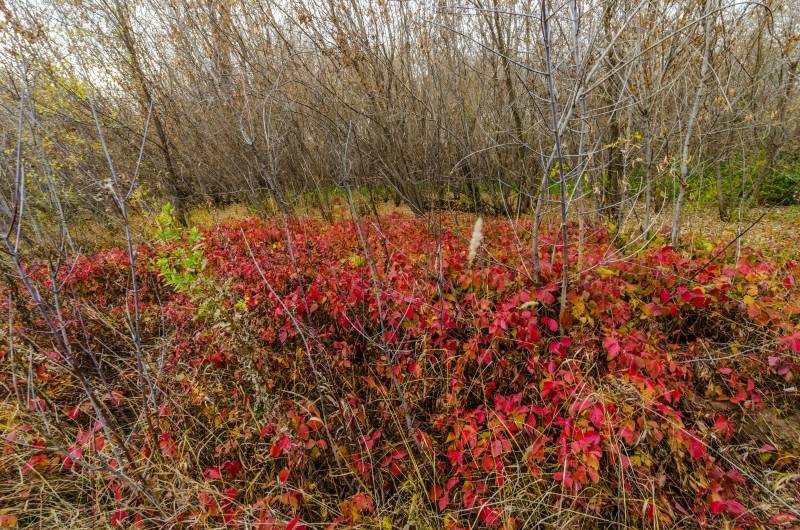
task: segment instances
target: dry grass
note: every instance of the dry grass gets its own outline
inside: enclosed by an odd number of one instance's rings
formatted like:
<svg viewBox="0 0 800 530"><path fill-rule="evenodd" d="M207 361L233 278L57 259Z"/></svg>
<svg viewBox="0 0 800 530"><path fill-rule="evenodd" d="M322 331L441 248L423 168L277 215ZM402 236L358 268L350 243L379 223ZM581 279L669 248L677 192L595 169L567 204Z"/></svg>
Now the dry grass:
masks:
<svg viewBox="0 0 800 530"><path fill-rule="evenodd" d="M682 223L684 238L688 245L697 245L709 241L734 240L740 230L746 229L756 222L741 238L741 243L751 247L772 251L789 251L800 248L800 206L761 208L753 208L745 212L741 220L721 221L714 205L695 205L687 209ZM269 217L275 210L274 205L257 205L241 203L234 203L223 207L203 206L194 207L187 214L189 224L200 227L208 227L253 216ZM95 220L88 220L73 226L72 235L80 248L87 252L124 245L122 229L114 222L101 223ZM405 204L397 205L390 201L382 202L374 206L364 199L357 207L365 214L379 213L380 217L398 213L410 217L414 215L411 209ZM140 236L145 238L155 231L154 213L140 209L132 215L131 224ZM639 233L642 221L641 208L636 208L624 218L621 232L630 236ZM654 234L668 232L673 212L668 206L653 219L650 232ZM331 206L332 215L335 220L351 218L350 206L343 201L334 199ZM302 218L325 219L319 209L312 206L300 206L294 214ZM452 220L459 220L472 227L476 216L462 212L435 212ZM559 219L556 208L544 211L543 223L549 230L558 227Z"/></svg>

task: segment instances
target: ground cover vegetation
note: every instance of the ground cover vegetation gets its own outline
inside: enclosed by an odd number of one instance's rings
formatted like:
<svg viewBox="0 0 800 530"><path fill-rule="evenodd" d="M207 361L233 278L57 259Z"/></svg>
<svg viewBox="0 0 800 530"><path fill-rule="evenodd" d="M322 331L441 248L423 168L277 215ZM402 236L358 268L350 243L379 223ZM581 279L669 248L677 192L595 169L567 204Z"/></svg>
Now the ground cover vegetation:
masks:
<svg viewBox="0 0 800 530"><path fill-rule="evenodd" d="M125 252L115 248L50 268L33 264L25 268L28 280L62 296L38 308L34 299L3 291L9 342L2 355L3 387L27 406L4 406L3 492L21 508L4 511L4 521L24 526L175 526L277 528L331 527L524 528L536 525L595 527L790 527L798 523L798 414L795 385L800 337L796 255L743 249L736 262L711 243L691 255L658 241L643 247L614 248L605 229L586 230L567 258L574 275L564 309L559 302L562 265L558 231L545 235L539 282L530 270L528 226L498 219L476 228L447 218L435 223L400 215L337 222L241 220L201 230L181 228L166 207L152 244L138 248L133 270ZM130 289L132 269L139 280L135 301ZM136 349L148 362L137 366Z"/></svg>

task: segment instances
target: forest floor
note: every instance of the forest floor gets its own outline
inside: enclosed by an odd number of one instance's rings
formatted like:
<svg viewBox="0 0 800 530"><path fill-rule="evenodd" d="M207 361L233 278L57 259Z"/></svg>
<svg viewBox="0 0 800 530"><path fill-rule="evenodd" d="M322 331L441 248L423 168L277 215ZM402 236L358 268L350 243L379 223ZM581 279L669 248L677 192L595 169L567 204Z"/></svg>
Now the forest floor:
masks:
<svg viewBox="0 0 800 530"><path fill-rule="evenodd" d="M686 245L671 249L660 234L647 244L621 246L608 225L570 225L570 280L565 307L560 304L561 255L554 223L544 227L538 281L529 261L529 223L438 212L434 219L384 211L356 226L343 210L340 221L248 217L247 208L194 211L189 220L200 229L181 228L167 209L136 229L148 237L138 250L135 269L138 288L135 308L127 253L112 247L60 264L54 284L44 262L29 265L30 280L59 305L38 306L25 296L25 285L0 285L5 350L0 350L0 433L0 528L192 527L281 529L368 528L524 529L529 528L796 528L800 520L800 292L797 208L749 212L744 226L761 219L744 237L737 262L731 246L737 224L717 222L713 209L688 212ZM57 306L59 330L50 333L44 313Z"/></svg>
<svg viewBox="0 0 800 530"><path fill-rule="evenodd" d="M747 210L740 221L734 213L732 220L724 221L720 219L717 209L712 205L689 205L682 224L686 240L690 243L695 239L710 241L727 240L734 240L741 229L747 229L747 233L739 239L746 246L768 249L800 249L800 205L779 207L757 207ZM225 207L216 209L203 208L194 210L190 215L190 224L206 226L237 220L253 215L253 211L239 203ZM654 218L651 232L668 232L672 218L672 210L667 208ZM379 215L402 214L408 216L414 215L406 205L396 206L390 202L383 202L378 207ZM441 216L471 225L475 217L461 212L436 212ZM634 215L626 218L622 232L632 233L638 230L641 224L641 215ZM343 206L337 210L337 216L346 219L350 218L349 209ZM314 218L320 218L318 211L312 210L303 215ZM551 212L549 222L552 227L557 221L556 214Z"/></svg>
<svg viewBox="0 0 800 530"><path fill-rule="evenodd" d="M720 220L717 210L710 206L702 207L694 206L689 209L683 225L687 233L701 236L707 239L715 239L734 240L740 228L745 229L755 223L741 239L743 245L766 249L800 249L800 206L774 207L761 207L750 209L743 217L741 223L736 219L727 222ZM664 223L665 227L670 225Z"/></svg>
<svg viewBox="0 0 800 530"><path fill-rule="evenodd" d="M734 215L730 221L721 221L714 205L690 205L685 213L683 224L684 239L690 247L697 242L726 240L731 241L735 239L740 230L748 230L740 239L740 244L756 248L791 250L800 248L800 205L779 207L754 207L746 211L740 220ZM235 222L249 217L263 215L257 208L239 203L221 207L200 207L191 209L187 218L189 226L209 227L223 223ZM76 225L73 235L82 248L89 250L100 250L122 245L121 230L113 224L99 225L94 220ZM147 234L153 230L155 213L138 210L133 216L132 224L136 232ZM653 219L651 232L667 234L672 218L672 210L667 208ZM395 214L413 217L412 211L405 205L397 206L390 202L383 202L376 207L380 216ZM640 231L642 213L638 210L625 218L622 230L623 234L634 234ZM474 222L475 216L459 212L445 212L439 211L432 214L466 226ZM340 205L334 209L334 218L344 220L350 219L349 206ZM304 209L298 214L300 218L322 219L318 209ZM550 229L558 224L557 212L552 212L545 216L545 223Z"/></svg>

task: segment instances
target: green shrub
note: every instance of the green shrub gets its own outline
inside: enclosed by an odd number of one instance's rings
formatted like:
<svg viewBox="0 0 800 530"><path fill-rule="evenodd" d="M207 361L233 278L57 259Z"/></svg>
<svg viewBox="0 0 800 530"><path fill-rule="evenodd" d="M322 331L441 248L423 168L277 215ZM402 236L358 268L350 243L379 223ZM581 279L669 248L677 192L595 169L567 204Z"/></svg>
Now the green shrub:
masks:
<svg viewBox="0 0 800 530"><path fill-rule="evenodd" d="M788 205L800 203L800 165L793 164L788 168L780 168L772 173L766 180L763 185L762 189L758 198L759 202L770 205Z"/></svg>

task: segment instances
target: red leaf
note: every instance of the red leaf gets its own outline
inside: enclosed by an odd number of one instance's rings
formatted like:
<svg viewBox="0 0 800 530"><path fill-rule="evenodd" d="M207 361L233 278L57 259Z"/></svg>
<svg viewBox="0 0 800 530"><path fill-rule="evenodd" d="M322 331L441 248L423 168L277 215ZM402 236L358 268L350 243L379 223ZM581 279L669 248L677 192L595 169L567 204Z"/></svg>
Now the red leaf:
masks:
<svg viewBox="0 0 800 530"><path fill-rule="evenodd" d="M558 322L555 320L551 318L547 317L542 317L541 320L550 330L554 332L558 330Z"/></svg>
<svg viewBox="0 0 800 530"><path fill-rule="evenodd" d="M597 402L592 408L589 417L590 422L596 427L594 428L601 429L604 418L604 412L603 405Z"/></svg>
<svg viewBox="0 0 800 530"><path fill-rule="evenodd" d="M742 504L735 500L717 500L710 503L710 509L713 514L718 515L724 512L731 516L737 517L748 511Z"/></svg>
<svg viewBox="0 0 800 530"><path fill-rule="evenodd" d="M274 443L270 449L270 456L276 458L280 456L291 448L291 442L287 435L282 434L278 440Z"/></svg>
<svg viewBox="0 0 800 530"><path fill-rule="evenodd" d="M667 289L663 288L659 291L659 297L662 303L665 304L671 299L671 295Z"/></svg>
<svg viewBox="0 0 800 530"><path fill-rule="evenodd" d="M492 526L498 521L500 517L500 513L492 507L483 504L479 511L479 519L486 524Z"/></svg>
<svg viewBox="0 0 800 530"><path fill-rule="evenodd" d="M551 304L555 302L555 298L548 290L542 289L537 291L536 295L537 299L545 305Z"/></svg>
<svg viewBox="0 0 800 530"><path fill-rule="evenodd" d="M287 468L283 468L278 474L278 478L279 482L284 484L287 482L289 474L289 469Z"/></svg>
<svg viewBox="0 0 800 530"><path fill-rule="evenodd" d="M437 485L433 485L431 489L431 496L432 500L436 501L439 511L444 511L447 506L449 502L449 491Z"/></svg>
<svg viewBox="0 0 800 530"><path fill-rule="evenodd" d="M260 428L259 433L260 437L265 437L270 435L273 434L273 433L275 429L274 424L270 423L266 423Z"/></svg>
<svg viewBox="0 0 800 530"><path fill-rule="evenodd" d="M235 478L242 470L242 464L237 460L228 460L223 462L220 468L229 478Z"/></svg>
<svg viewBox="0 0 800 530"><path fill-rule="evenodd" d="M791 524L798 521L798 519L795 515L788 513L779 513L772 516L768 521L769 524L782 526Z"/></svg>
<svg viewBox="0 0 800 530"><path fill-rule="evenodd" d="M730 438L734 433L734 428L733 426L727 417L721 414L717 414L715 421L714 430L721 435L726 438Z"/></svg>
<svg viewBox="0 0 800 530"><path fill-rule="evenodd" d="M706 453L706 448L704 444L693 435L689 434L687 442L688 444L688 451L691 457L695 460L702 458Z"/></svg>
<svg viewBox="0 0 800 530"><path fill-rule="evenodd" d="M31 456L22 469L22 473L26 474L33 470L37 465L43 462L47 461L47 456L43 453L41 453Z"/></svg>
<svg viewBox="0 0 800 530"><path fill-rule="evenodd" d="M439 499L437 504L440 511L444 511L446 508L449 502L449 494L448 492L444 492L444 493Z"/></svg>
<svg viewBox="0 0 800 530"><path fill-rule="evenodd" d="M369 494L363 493L357 493L350 499L353 506L357 508L361 513L373 513L375 508L374 507L374 503L372 498Z"/></svg>
<svg viewBox="0 0 800 530"><path fill-rule="evenodd" d="M781 343L788 344L792 351L796 353L800 353L800 330L796 331L791 335L779 338Z"/></svg>
<svg viewBox="0 0 800 530"><path fill-rule="evenodd" d="M728 500L726 503L726 509L727 513L733 516L738 516L746 512L746 508L742 504L735 500Z"/></svg>
<svg viewBox="0 0 800 530"><path fill-rule="evenodd" d="M68 455L64 456L63 461L63 465L66 471L71 470L74 464L77 460L81 458L83 450L80 446L73 445L70 449Z"/></svg>
<svg viewBox="0 0 800 530"><path fill-rule="evenodd" d="M301 516L297 515L287 524L286 529L287 530L305 530L307 527L299 522L300 521L300 517Z"/></svg>
<svg viewBox="0 0 800 530"><path fill-rule="evenodd" d="M612 359L618 356L621 350L620 344L616 338L612 336L606 336L603 341L603 345L608 353L608 358Z"/></svg>
<svg viewBox="0 0 800 530"><path fill-rule="evenodd" d="M218 467L211 467L205 469L204 474L205 478L213 480L216 479L221 479L222 475Z"/></svg>
<svg viewBox="0 0 800 530"><path fill-rule="evenodd" d="M110 522L112 526L121 526L127 518L128 514L126 510L117 510L111 515Z"/></svg>

